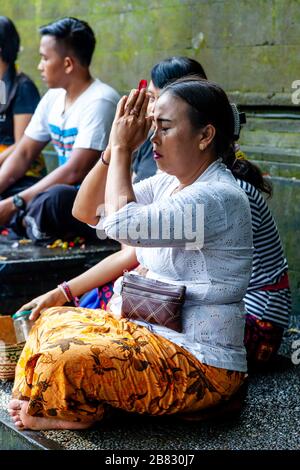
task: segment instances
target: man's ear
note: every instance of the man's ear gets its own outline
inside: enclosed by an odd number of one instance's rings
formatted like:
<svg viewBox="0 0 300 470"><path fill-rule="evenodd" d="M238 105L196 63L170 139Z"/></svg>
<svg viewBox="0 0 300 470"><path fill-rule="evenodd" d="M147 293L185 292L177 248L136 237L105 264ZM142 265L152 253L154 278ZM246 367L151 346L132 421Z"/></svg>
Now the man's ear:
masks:
<svg viewBox="0 0 300 470"><path fill-rule="evenodd" d="M209 146L210 146L214 138L216 133L216 129L215 128L212 124L209 124L202 128L200 133L199 134L199 148L202 152L203 151Z"/></svg>
<svg viewBox="0 0 300 470"><path fill-rule="evenodd" d="M70 74L74 69L74 59L72 57L68 56L67 55L64 59L64 66L65 72L66 74Z"/></svg>

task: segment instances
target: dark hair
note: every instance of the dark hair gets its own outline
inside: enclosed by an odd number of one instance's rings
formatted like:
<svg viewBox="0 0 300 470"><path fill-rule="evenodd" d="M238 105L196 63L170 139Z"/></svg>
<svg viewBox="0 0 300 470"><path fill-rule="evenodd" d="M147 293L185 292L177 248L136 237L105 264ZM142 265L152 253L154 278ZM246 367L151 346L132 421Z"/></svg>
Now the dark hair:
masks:
<svg viewBox="0 0 300 470"><path fill-rule="evenodd" d="M0 55L2 59L5 63L9 64L10 67L14 69L14 65L19 51L20 45L20 37L13 22L9 18L5 16L0 16Z"/></svg>
<svg viewBox="0 0 300 470"><path fill-rule="evenodd" d="M235 122L234 113L226 94L220 86L213 82L193 76L187 76L172 82L163 89L161 94L168 92L174 96L179 98L186 102L189 106L189 118L192 126L197 130L209 124L213 125L216 131L213 143L214 143L216 154L221 157L223 161L231 171L235 177L248 182L257 188L271 196L272 192L272 187L270 183L264 179L262 174L259 168L246 159L237 159L234 148L235 144Z"/></svg>
<svg viewBox="0 0 300 470"><path fill-rule="evenodd" d="M234 154L234 161L231 167L229 166L231 170L235 177L248 182L253 185L257 189L266 193L271 198L273 190L271 182L265 179L259 167L252 163L248 160L243 158L236 158Z"/></svg>
<svg viewBox="0 0 300 470"><path fill-rule="evenodd" d="M154 86L160 89L164 88L170 82L188 75L196 75L202 78L207 78L207 77L201 64L195 60L187 57L181 56L174 56L166 59L158 63L152 68L151 73L151 78Z"/></svg>
<svg viewBox="0 0 300 470"><path fill-rule="evenodd" d="M90 65L96 42L95 36L93 31L87 22L71 17L66 17L44 26L40 27L39 30L41 35L49 35L54 37L63 54L67 54L67 51L71 51L83 66L88 66Z"/></svg>

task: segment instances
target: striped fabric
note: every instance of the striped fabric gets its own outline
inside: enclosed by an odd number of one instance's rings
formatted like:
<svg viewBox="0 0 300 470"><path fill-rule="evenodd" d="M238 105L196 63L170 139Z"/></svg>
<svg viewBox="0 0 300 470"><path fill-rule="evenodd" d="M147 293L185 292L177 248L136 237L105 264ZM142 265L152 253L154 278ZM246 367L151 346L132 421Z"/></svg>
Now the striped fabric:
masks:
<svg viewBox="0 0 300 470"><path fill-rule="evenodd" d="M78 133L78 128L63 129L50 123L49 124L52 139L52 143L54 146L58 156L59 166L61 166L66 163L71 154L72 150L76 137Z"/></svg>
<svg viewBox="0 0 300 470"><path fill-rule="evenodd" d="M289 317L291 309L291 296L290 289L287 288L276 291L265 291L259 290L264 286L278 283L282 276L288 269L287 261L284 255L280 238L276 224L272 215L262 195L255 187L248 183L237 179L238 183L248 196L252 216L253 238L254 249L252 274L246 296L244 299L247 313L253 315L261 320L270 321L282 327L287 327L289 323Z"/></svg>

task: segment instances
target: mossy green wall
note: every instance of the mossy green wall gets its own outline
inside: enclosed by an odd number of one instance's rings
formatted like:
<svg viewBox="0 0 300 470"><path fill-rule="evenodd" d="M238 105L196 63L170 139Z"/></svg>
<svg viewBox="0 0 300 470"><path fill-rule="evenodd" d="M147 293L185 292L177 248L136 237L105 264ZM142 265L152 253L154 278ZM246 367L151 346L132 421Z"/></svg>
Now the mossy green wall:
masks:
<svg viewBox="0 0 300 470"><path fill-rule="evenodd" d="M300 251L298 247L300 236L299 220L300 174L300 149L299 145L300 107L291 103L292 82L300 78L300 0L101 0L1 0L0 14L9 16L14 20L21 35L23 48L19 58L20 67L35 79L40 89L44 91L37 69L39 40L38 27L63 16L75 16L88 21L96 33L97 45L92 67L94 75L111 84L122 93L137 85L139 78L149 78L149 72L154 63L171 55L187 55L195 58L202 63L209 77L220 83L237 103L248 106L248 124L243 131L241 141L243 148L251 158L258 162L264 170L273 177L275 193L271 206L277 219L290 267L293 289L293 312L300 312Z"/></svg>
<svg viewBox="0 0 300 470"><path fill-rule="evenodd" d="M95 74L110 82L122 92L135 85L138 78L148 76L150 68L155 62L172 54L185 54L200 60L206 68L208 75L225 87L226 91L234 91L242 95L240 99L247 102L283 103L290 104L291 83L299 77L300 23L300 13L299 0L101 0L1 0L0 13L11 17L15 22L22 36L23 51L20 57L20 65L41 84L36 67L38 60L39 26L66 15L72 15L87 20L96 32L98 43L93 66Z"/></svg>

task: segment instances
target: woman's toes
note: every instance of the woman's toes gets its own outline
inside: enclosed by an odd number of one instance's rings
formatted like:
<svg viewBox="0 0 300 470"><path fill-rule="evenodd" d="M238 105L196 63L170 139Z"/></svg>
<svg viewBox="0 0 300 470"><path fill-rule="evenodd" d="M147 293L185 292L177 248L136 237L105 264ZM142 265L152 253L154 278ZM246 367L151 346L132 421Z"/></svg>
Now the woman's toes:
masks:
<svg viewBox="0 0 300 470"><path fill-rule="evenodd" d="M22 421L19 420L14 423L16 427L20 429L24 428L24 426L22 422Z"/></svg>
<svg viewBox="0 0 300 470"><path fill-rule="evenodd" d="M21 420L19 413L18 415L16 415L12 416L12 419L15 424L16 422Z"/></svg>
<svg viewBox="0 0 300 470"><path fill-rule="evenodd" d="M24 408L28 406L28 402L16 399L12 399L9 403L8 408L8 412L11 417L12 421L13 421L15 426L19 429L24 429L24 425L21 416L21 412L22 408Z"/></svg>
<svg viewBox="0 0 300 470"><path fill-rule="evenodd" d="M20 410L22 405L22 401L17 399L11 399L8 405L8 410Z"/></svg>
<svg viewBox="0 0 300 470"><path fill-rule="evenodd" d="M23 429L24 427L24 425L19 415L17 415L12 418L12 419L14 423L15 427L17 427L19 429Z"/></svg>

